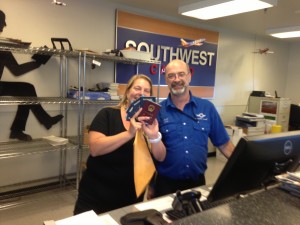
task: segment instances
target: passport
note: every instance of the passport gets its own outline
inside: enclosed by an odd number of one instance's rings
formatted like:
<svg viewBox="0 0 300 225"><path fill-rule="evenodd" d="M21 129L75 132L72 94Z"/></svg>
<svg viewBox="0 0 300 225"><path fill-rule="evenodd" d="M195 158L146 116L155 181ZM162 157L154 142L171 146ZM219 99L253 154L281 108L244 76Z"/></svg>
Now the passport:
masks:
<svg viewBox="0 0 300 225"><path fill-rule="evenodd" d="M153 96L149 96L147 97L143 96L139 98L132 102L128 109L126 110L127 116L126 115L126 120L129 121L134 114L142 107L143 107L144 103L145 100L149 100L150 101L155 102L156 98Z"/></svg>
<svg viewBox="0 0 300 225"><path fill-rule="evenodd" d="M144 101L143 105L142 110L138 116L147 116L151 118L147 121L147 123L151 125L157 116L158 113L161 107L158 103L148 100L144 100Z"/></svg>

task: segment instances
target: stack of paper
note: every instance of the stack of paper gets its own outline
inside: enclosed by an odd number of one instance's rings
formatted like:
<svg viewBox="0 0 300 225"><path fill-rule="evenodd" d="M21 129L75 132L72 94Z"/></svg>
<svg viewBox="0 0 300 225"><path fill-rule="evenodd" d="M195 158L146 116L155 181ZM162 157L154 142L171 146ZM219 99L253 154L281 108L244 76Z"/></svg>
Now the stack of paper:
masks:
<svg viewBox="0 0 300 225"><path fill-rule="evenodd" d="M68 139L52 135L50 136L43 137L43 140L44 138L47 142L53 146L64 145L68 143Z"/></svg>
<svg viewBox="0 0 300 225"><path fill-rule="evenodd" d="M300 171L295 171L297 172L288 172L285 174L280 175L276 176L277 179L282 182L281 188L282 188L290 192L290 193L300 197Z"/></svg>
<svg viewBox="0 0 300 225"><path fill-rule="evenodd" d="M118 225L118 223L108 214L106 214L99 216L93 211L89 211L70 217L60 220L54 221L52 220L48 221L44 221L44 225Z"/></svg>

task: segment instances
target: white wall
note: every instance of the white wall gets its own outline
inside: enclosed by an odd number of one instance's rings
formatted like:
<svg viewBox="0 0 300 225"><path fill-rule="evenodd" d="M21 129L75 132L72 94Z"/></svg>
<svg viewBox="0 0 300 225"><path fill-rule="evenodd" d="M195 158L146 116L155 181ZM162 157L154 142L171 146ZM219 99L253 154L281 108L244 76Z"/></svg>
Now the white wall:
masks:
<svg viewBox="0 0 300 225"><path fill-rule="evenodd" d="M287 96L292 99L292 103L296 104L300 104L300 90L299 92L300 84L300 43L295 43L291 45L290 46L289 53L288 70L286 74L289 76L287 76L286 89L286 96Z"/></svg>

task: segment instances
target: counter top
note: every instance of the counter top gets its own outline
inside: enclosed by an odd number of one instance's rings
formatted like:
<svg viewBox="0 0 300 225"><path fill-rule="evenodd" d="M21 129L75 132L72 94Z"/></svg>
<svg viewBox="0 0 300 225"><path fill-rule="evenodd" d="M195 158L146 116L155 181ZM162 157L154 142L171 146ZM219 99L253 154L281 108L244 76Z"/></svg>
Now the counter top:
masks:
<svg viewBox="0 0 300 225"><path fill-rule="evenodd" d="M173 222L174 225L191 225L195 224L200 225L204 224L215 225L221 224L224 225L271 225L278 225L282 224L287 225L293 225L300 224L300 198L292 195L284 191L277 188L273 188L247 197L243 199L236 200L224 205L219 206L185 218Z"/></svg>

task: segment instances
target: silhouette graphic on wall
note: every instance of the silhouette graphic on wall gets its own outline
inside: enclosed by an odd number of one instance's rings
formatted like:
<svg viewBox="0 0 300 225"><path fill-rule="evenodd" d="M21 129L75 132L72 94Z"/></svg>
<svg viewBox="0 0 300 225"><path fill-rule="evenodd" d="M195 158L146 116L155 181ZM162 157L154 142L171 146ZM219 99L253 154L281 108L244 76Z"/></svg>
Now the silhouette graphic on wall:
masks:
<svg viewBox="0 0 300 225"><path fill-rule="evenodd" d="M38 68L48 60L45 60L45 56L40 55L40 57L36 57L37 60L21 64L18 63L13 55L10 51L1 51L0 49L0 96L22 96L37 97L36 93L35 88L32 84L25 82L15 82L1 81L1 78L5 67L15 76L20 76ZM23 132L25 129L27 120L29 115L29 111L31 110L37 119L46 129L50 129L53 125L59 122L63 117L62 115L58 115L51 117L43 108L39 103L35 105L18 105L18 107L15 118L12 124L11 128L10 139L18 139L24 141L31 141L33 137ZM6 17L4 12L0 10L0 34L6 25ZM50 57L51 56L46 56L49 60Z"/></svg>

